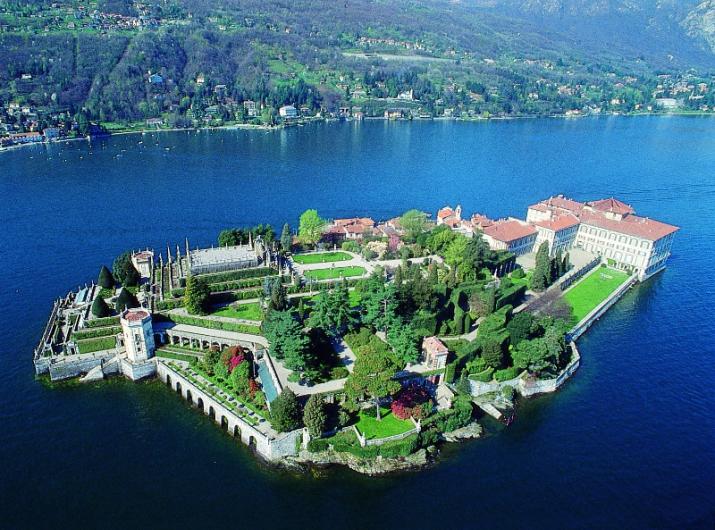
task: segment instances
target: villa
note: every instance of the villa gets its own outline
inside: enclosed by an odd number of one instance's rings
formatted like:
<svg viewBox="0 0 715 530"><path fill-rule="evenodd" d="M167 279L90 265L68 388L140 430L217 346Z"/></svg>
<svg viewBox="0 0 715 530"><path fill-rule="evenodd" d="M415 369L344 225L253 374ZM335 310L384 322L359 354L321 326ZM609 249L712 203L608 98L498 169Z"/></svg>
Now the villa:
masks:
<svg viewBox="0 0 715 530"><path fill-rule="evenodd" d="M518 256L528 253L532 251L537 237L537 231L534 226L514 218L509 218L496 221L483 229L483 236L485 240L493 250L506 250Z"/></svg>
<svg viewBox="0 0 715 530"><path fill-rule="evenodd" d="M678 227L637 215L632 207L614 198L610 198L583 203L557 195L528 207L527 221L537 227L541 241L547 240L554 249L566 250L571 247L580 248L603 257L613 266L620 269L633 270L641 281L663 269L669 256L674 235L679 229Z"/></svg>

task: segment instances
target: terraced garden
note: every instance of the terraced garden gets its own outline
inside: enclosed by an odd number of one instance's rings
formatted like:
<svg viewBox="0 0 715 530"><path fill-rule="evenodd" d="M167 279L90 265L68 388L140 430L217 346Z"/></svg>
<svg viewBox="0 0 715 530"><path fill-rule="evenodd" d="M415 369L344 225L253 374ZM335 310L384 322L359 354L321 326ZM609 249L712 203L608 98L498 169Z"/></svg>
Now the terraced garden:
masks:
<svg viewBox="0 0 715 530"><path fill-rule="evenodd" d="M575 324L579 322L592 311L629 278L627 273L614 269L602 267L598 267L585 278L578 283L564 294L564 298L572 309L572 323Z"/></svg>

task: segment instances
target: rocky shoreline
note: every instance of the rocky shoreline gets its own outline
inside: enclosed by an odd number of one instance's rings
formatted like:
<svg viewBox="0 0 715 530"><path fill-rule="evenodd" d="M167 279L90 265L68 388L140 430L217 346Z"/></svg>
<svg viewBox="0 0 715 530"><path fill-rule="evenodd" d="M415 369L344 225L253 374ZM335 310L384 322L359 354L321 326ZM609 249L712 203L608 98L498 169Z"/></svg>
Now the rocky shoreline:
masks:
<svg viewBox="0 0 715 530"><path fill-rule="evenodd" d="M410 455L405 457L386 458L381 456L374 458L363 458L348 452L337 452L331 449L326 451L316 452L311 452L305 449L299 452L297 456L287 457L282 461L282 465L289 469L304 472L310 472L317 469L325 469L335 465L345 466L356 472L370 476L384 475L393 473L409 471L416 471L432 465L435 461L439 452L437 446L431 446L427 448L422 448ZM482 437L483 429L478 421L472 421L469 425L442 435L442 442L453 443Z"/></svg>

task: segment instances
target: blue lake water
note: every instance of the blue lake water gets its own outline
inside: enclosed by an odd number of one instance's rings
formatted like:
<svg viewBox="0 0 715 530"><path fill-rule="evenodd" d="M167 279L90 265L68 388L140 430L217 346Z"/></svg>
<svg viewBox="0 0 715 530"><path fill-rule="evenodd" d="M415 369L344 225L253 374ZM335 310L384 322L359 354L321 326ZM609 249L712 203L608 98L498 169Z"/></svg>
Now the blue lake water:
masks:
<svg viewBox="0 0 715 530"><path fill-rule="evenodd" d="M695 118L616 118L579 120L537 120L483 123L399 123L373 122L316 125L273 132L239 131L129 135L102 141L35 146L0 154L0 325L0 528L309 528L713 528L715 517L715 333L712 325L715 222L715 120ZM637 211L681 226L669 269L631 292L581 340L583 366L561 392L522 403L513 426L477 441L445 447L439 465L425 471L374 479L336 468L316 476L277 471L257 462L243 447L157 382L135 384L116 379L96 385L49 388L33 379L31 356L54 298L95 278L100 267L128 248L174 246L188 236L192 245L209 245L221 228L267 222L279 226L313 206L325 217L362 214L384 219L415 207L434 212L445 203L461 203L466 213L524 216L527 204L558 192L584 200L613 195L634 205Z"/></svg>

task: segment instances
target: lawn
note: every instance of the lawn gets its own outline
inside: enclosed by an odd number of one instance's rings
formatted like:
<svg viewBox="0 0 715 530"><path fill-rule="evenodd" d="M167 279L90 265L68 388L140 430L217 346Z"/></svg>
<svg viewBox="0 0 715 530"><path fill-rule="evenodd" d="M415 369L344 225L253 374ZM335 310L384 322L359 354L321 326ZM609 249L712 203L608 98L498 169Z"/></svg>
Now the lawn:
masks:
<svg viewBox="0 0 715 530"><path fill-rule="evenodd" d="M390 410L386 408L381 408L381 420L379 421L375 418L361 412L356 426L360 433L368 439L383 438L404 433L414 428L413 422L409 420L402 420L394 416Z"/></svg>
<svg viewBox="0 0 715 530"><path fill-rule="evenodd" d="M598 267L589 275L578 283L564 294L564 299L568 302L572 309L574 323L579 322L586 316L622 284L629 278L628 274L623 272L608 268Z"/></svg>
<svg viewBox="0 0 715 530"><path fill-rule="evenodd" d="M308 264L327 263L352 260L352 255L344 252L337 251L335 252L327 252L303 254L298 254L292 257L294 262L300 264Z"/></svg>
<svg viewBox="0 0 715 530"><path fill-rule="evenodd" d="M252 320L257 321L261 321L263 317L260 304L256 302L253 303L239 304L223 307L218 310L213 312L211 315L231 318Z"/></svg>
<svg viewBox="0 0 715 530"><path fill-rule="evenodd" d="M341 267L311 270L305 272L305 276L316 280L335 279L333 278L350 277L361 276L366 273L366 269L359 266L353 266L351 267Z"/></svg>

